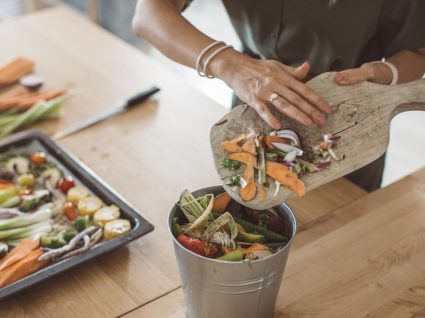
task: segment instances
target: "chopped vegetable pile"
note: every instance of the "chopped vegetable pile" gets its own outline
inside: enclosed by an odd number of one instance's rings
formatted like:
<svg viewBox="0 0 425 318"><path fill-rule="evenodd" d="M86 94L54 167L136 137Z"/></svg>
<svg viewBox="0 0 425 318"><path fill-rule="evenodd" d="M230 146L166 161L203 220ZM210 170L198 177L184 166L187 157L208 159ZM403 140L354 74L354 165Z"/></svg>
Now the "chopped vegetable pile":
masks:
<svg viewBox="0 0 425 318"><path fill-rule="evenodd" d="M220 148L229 154L221 163L221 167L228 170L227 184L235 191L239 190L239 196L245 201L250 201L257 197L262 202L267 200L266 188L270 187L267 176L271 178L276 184L274 196L278 193L280 185L284 185L296 193L299 197L303 197L305 193L305 185L300 179L304 174L320 171L329 167L332 160L341 160L334 150L340 137L328 134L324 135L323 139L308 145L303 149L298 135L290 129L283 129L278 131L274 131L266 135L257 134L253 131L244 133L234 139L222 141Z"/></svg>
<svg viewBox="0 0 425 318"><path fill-rule="evenodd" d="M177 204L181 212L181 216L174 216L172 222L172 231L178 242L190 251L202 256L224 261L236 261L261 259L284 247L288 242L288 238L282 234L285 230L285 222L281 214L272 209L261 211L251 210L233 201L228 193L224 192L215 197L212 193L196 198L189 191L185 190Z"/></svg>
<svg viewBox="0 0 425 318"><path fill-rule="evenodd" d="M8 89L4 91L0 94L0 138L6 136L19 129L30 125L36 122L57 117L61 108L63 100L62 96L65 94L65 90L61 89L42 91L43 81L43 77L33 73L35 65L33 61L22 58L18 58L10 62L0 68L0 88L6 85ZM18 82L20 83L20 87L11 86Z"/></svg>
<svg viewBox="0 0 425 318"><path fill-rule="evenodd" d="M49 263L68 258L88 250L103 239L109 240L129 232L132 228L129 220L121 218L121 213L118 207L105 205L101 199L94 195L85 187L79 184L43 152L24 149L17 149L0 155L0 288L12 283L34 272Z"/></svg>

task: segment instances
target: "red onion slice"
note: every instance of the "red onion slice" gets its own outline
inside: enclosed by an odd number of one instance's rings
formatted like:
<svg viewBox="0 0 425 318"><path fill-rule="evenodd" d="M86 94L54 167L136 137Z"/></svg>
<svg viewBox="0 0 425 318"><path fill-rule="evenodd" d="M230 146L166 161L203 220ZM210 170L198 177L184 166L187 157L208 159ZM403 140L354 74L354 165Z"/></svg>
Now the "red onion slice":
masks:
<svg viewBox="0 0 425 318"><path fill-rule="evenodd" d="M20 78L20 84L27 89L32 91L36 91L37 90L43 85L44 81L43 77L40 76L36 74L30 74Z"/></svg>
<svg viewBox="0 0 425 318"><path fill-rule="evenodd" d="M293 151L297 151L297 156L301 156L303 155L303 151L300 149L296 147L291 145L285 144L280 143L272 142L272 145L278 149L288 154Z"/></svg>
<svg viewBox="0 0 425 318"><path fill-rule="evenodd" d="M342 138L341 137L341 136L336 135L331 137L328 139L331 141L336 141Z"/></svg>
<svg viewBox="0 0 425 318"><path fill-rule="evenodd" d="M331 165L331 162L325 162L323 163L319 163L315 165L317 169L317 171L321 171L327 168Z"/></svg>
<svg viewBox="0 0 425 318"><path fill-rule="evenodd" d="M288 153L287 154L284 158L284 161L289 162L291 162L292 163L296 158L298 154L298 152L299 151L295 150L293 151L292 151Z"/></svg>
<svg viewBox="0 0 425 318"><path fill-rule="evenodd" d="M293 131L289 129L283 129L275 132L276 136L284 138L289 139L292 141L292 145L298 147L301 145L300 140L297 134Z"/></svg>

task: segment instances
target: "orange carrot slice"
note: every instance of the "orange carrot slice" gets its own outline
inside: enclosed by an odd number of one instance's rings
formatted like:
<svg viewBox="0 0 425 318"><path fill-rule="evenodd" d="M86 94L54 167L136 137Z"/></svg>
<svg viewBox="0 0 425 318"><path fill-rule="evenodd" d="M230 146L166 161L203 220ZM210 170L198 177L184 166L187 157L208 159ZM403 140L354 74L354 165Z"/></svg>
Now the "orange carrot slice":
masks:
<svg viewBox="0 0 425 318"><path fill-rule="evenodd" d="M12 84L16 82L23 76L33 71L34 67L34 62L30 60L22 58L17 58L0 68L0 85L7 85Z"/></svg>
<svg viewBox="0 0 425 318"><path fill-rule="evenodd" d="M215 197L213 203L212 211L216 213L224 213L227 207L231 200L231 196L226 192L223 192Z"/></svg>
<svg viewBox="0 0 425 318"><path fill-rule="evenodd" d="M49 262L48 260L40 261L38 259L44 252L38 249L32 251L22 259L10 266L0 272L0 288L11 284L27 276L36 271L45 265Z"/></svg>
<svg viewBox="0 0 425 318"><path fill-rule="evenodd" d="M32 251L39 247L39 241L37 240L32 240L24 239L26 240L22 240L19 244L14 247L12 251L7 254L4 258L0 260L0 271L1 271L17 262L27 256Z"/></svg>

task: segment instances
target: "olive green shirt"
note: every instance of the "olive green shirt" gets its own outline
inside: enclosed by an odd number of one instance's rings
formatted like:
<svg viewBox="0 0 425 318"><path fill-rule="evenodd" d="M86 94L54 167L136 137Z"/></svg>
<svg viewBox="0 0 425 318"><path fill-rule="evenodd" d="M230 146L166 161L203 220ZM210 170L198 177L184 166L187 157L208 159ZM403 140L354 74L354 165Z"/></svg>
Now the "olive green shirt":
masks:
<svg viewBox="0 0 425 318"><path fill-rule="evenodd" d="M425 48L425 0L338 0L335 5L329 6L329 0L223 0L224 5L246 52L251 55L262 58L279 60L288 65L297 66L306 61L310 62L312 73L319 73L357 67L366 62L380 60L384 57L388 57L401 50Z"/></svg>

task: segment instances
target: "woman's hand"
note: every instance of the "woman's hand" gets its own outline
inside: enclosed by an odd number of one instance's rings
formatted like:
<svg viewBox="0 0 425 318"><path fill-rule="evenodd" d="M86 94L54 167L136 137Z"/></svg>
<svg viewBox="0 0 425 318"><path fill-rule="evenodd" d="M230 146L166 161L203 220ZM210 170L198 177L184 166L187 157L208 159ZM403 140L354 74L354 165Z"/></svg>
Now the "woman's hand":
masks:
<svg viewBox="0 0 425 318"><path fill-rule="evenodd" d="M375 62L371 63L364 63L361 67L353 69L344 70L335 74L334 79L336 83L343 85L357 84L366 81L368 81L386 85L390 84L392 80L392 72L388 65L387 67L384 63Z"/></svg>
<svg viewBox="0 0 425 318"><path fill-rule="evenodd" d="M275 107L278 111L287 116L292 118L305 125L315 124L324 124L326 118L326 114L331 112L331 108L327 102L301 81L309 72L310 67L307 62L297 68L290 67L276 61L270 60L259 60L251 58L236 51L230 50L226 50L209 64L209 73L221 79L229 85L240 99L256 110L263 119L272 127L276 129L281 128L281 124L277 118L270 111L269 107ZM278 95L275 99L270 97Z"/></svg>

